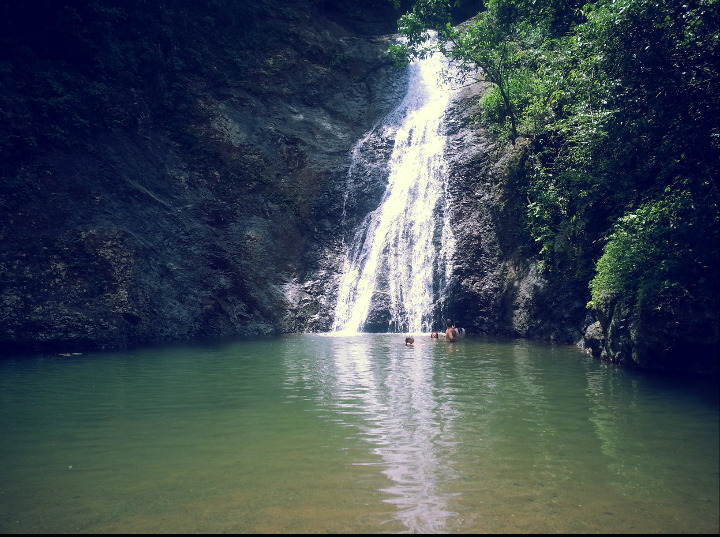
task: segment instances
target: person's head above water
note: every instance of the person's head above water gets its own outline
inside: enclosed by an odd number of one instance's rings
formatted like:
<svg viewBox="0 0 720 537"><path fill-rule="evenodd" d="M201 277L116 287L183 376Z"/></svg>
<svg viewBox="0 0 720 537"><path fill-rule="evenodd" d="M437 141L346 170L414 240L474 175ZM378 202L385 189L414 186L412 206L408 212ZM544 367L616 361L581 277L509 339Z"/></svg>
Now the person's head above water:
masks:
<svg viewBox="0 0 720 537"><path fill-rule="evenodd" d="M451 328L453 325L453 323L451 319L447 319L446 322L446 326L447 328Z"/></svg>
<svg viewBox="0 0 720 537"><path fill-rule="evenodd" d="M405 338L405 342L406 346L413 345L414 343L414 338L410 336Z"/></svg>

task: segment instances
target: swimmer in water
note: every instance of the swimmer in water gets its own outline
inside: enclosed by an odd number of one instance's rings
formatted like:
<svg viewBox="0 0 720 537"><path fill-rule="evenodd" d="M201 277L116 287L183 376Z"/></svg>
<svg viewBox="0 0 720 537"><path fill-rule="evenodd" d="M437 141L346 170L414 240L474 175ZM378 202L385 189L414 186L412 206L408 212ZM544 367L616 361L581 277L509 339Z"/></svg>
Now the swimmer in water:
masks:
<svg viewBox="0 0 720 537"><path fill-rule="evenodd" d="M458 341L458 333L454 326L454 324L449 318L446 322L446 326L445 339L448 342L454 342Z"/></svg>

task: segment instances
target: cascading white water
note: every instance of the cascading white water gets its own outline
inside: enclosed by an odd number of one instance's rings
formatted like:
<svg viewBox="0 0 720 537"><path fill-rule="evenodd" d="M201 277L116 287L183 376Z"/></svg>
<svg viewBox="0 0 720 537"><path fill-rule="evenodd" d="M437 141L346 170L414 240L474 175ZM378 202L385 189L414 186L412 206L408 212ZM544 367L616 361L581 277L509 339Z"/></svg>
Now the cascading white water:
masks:
<svg viewBox="0 0 720 537"><path fill-rule="evenodd" d="M410 79L408 93L396 110L388 116L385 127L396 130L393 152L389 164L388 184L379 207L367 216L358 229L346 255L335 313L334 331L359 332L363 330L375 298L382 296L389 314L388 331L419 332L431 330L435 313L444 297L445 287L451 271L450 259L454 251L455 241L448 221L449 217L445 188L446 173L444 157L445 138L442 120L452 92L450 86L443 81L442 70L447 68L444 57L437 54L410 64ZM366 135L353 150L353 161L362 157L362 145L367 139ZM354 161L348 179L351 187Z"/></svg>

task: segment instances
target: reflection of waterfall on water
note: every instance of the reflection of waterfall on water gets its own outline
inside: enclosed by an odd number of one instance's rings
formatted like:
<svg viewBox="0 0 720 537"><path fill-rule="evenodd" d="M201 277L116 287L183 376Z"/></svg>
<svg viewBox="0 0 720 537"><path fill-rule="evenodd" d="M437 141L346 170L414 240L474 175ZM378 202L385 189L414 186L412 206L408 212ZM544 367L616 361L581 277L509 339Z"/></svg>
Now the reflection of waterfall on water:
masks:
<svg viewBox="0 0 720 537"><path fill-rule="evenodd" d="M309 386L317 386L323 389L315 396L321 415L335 423L354 429L346 438L361 438L369 444L374 457L359 455L350 464L358 466L368 466L368 473L373 474L378 470L388 478L387 482L380 482L383 501L395 507L394 517L411 533L424 534L449 533L449 523L459 515L454 510L452 484L461 478L455 468L460 444L456 431L457 405L445 370L437 367L436 345L444 350L446 344L438 342L410 349L396 346L388 353L388 344L395 336L383 335L333 334L301 341L317 344L299 357L295 349L286 362L289 380L287 388L306 397L316 392Z"/></svg>
<svg viewBox="0 0 720 537"><path fill-rule="evenodd" d="M446 68L443 57L438 54L411 64L409 92L397 109L388 117L389 127L396 129L394 148L389 164L388 184L380 206L367 216L357 231L346 255L335 314L334 331L361 332L377 299L382 300L388 316L388 331L418 332L431 330L434 321L439 320L455 242L449 224L445 188L444 138L442 119L451 95L451 89L442 83L441 69ZM353 153L352 173L357 159L362 158L362 146L367 136L358 143Z"/></svg>

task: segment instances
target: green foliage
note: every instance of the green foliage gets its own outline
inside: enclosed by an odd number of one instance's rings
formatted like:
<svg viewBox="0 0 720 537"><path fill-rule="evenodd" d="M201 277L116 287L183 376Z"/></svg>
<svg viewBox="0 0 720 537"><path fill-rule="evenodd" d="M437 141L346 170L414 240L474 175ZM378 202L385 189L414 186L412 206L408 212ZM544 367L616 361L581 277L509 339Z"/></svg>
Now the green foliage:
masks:
<svg viewBox="0 0 720 537"><path fill-rule="evenodd" d="M536 130L538 120L543 114L540 104L546 89L540 72L547 61L545 49L552 46L553 32L563 31L576 21L574 5L570 11L573 15L568 16L565 2L527 2L503 0L488 0L485 10L476 14L472 19L457 27L451 25L451 4L440 0L422 0L415 3L413 11L400 18L398 25L400 34L405 38L404 43L390 46L390 54L398 63L406 63L416 57L421 58L438 51L449 57L466 76L479 76L495 85L496 95L486 104L490 122L494 119L506 124L507 137L513 142L529 128ZM437 40L430 40L430 28L437 32Z"/></svg>
<svg viewBox="0 0 720 537"><path fill-rule="evenodd" d="M652 304L654 309L672 308L673 297L684 296L699 298L698 293L712 283L707 279L718 276L713 271L717 266L717 243L705 244L708 226L717 227L718 219L707 207L698 207L690 192L682 184L675 189L668 189L662 198L646 204L620 218L616 223L597 265L597 273L590 283L592 294L591 306L597 306L618 295L642 296L644 301Z"/></svg>
<svg viewBox="0 0 720 537"><path fill-rule="evenodd" d="M491 82L495 87L483 96L481 125L511 143L522 137L529 138L531 150L525 161L523 181L515 180L506 198L524 209L523 224L529 240L535 243L541 264L549 270L580 281L590 282L591 306L620 293L655 310L670 309L679 296L718 295L718 234L720 126L718 73L720 13L718 0L602 0L588 5L570 0L488 0L486 8L461 26L449 27L447 3L429 2L400 21L400 32L409 39L400 49L405 60L440 50L468 74ZM423 43L426 28L435 27L438 41L434 44Z"/></svg>

